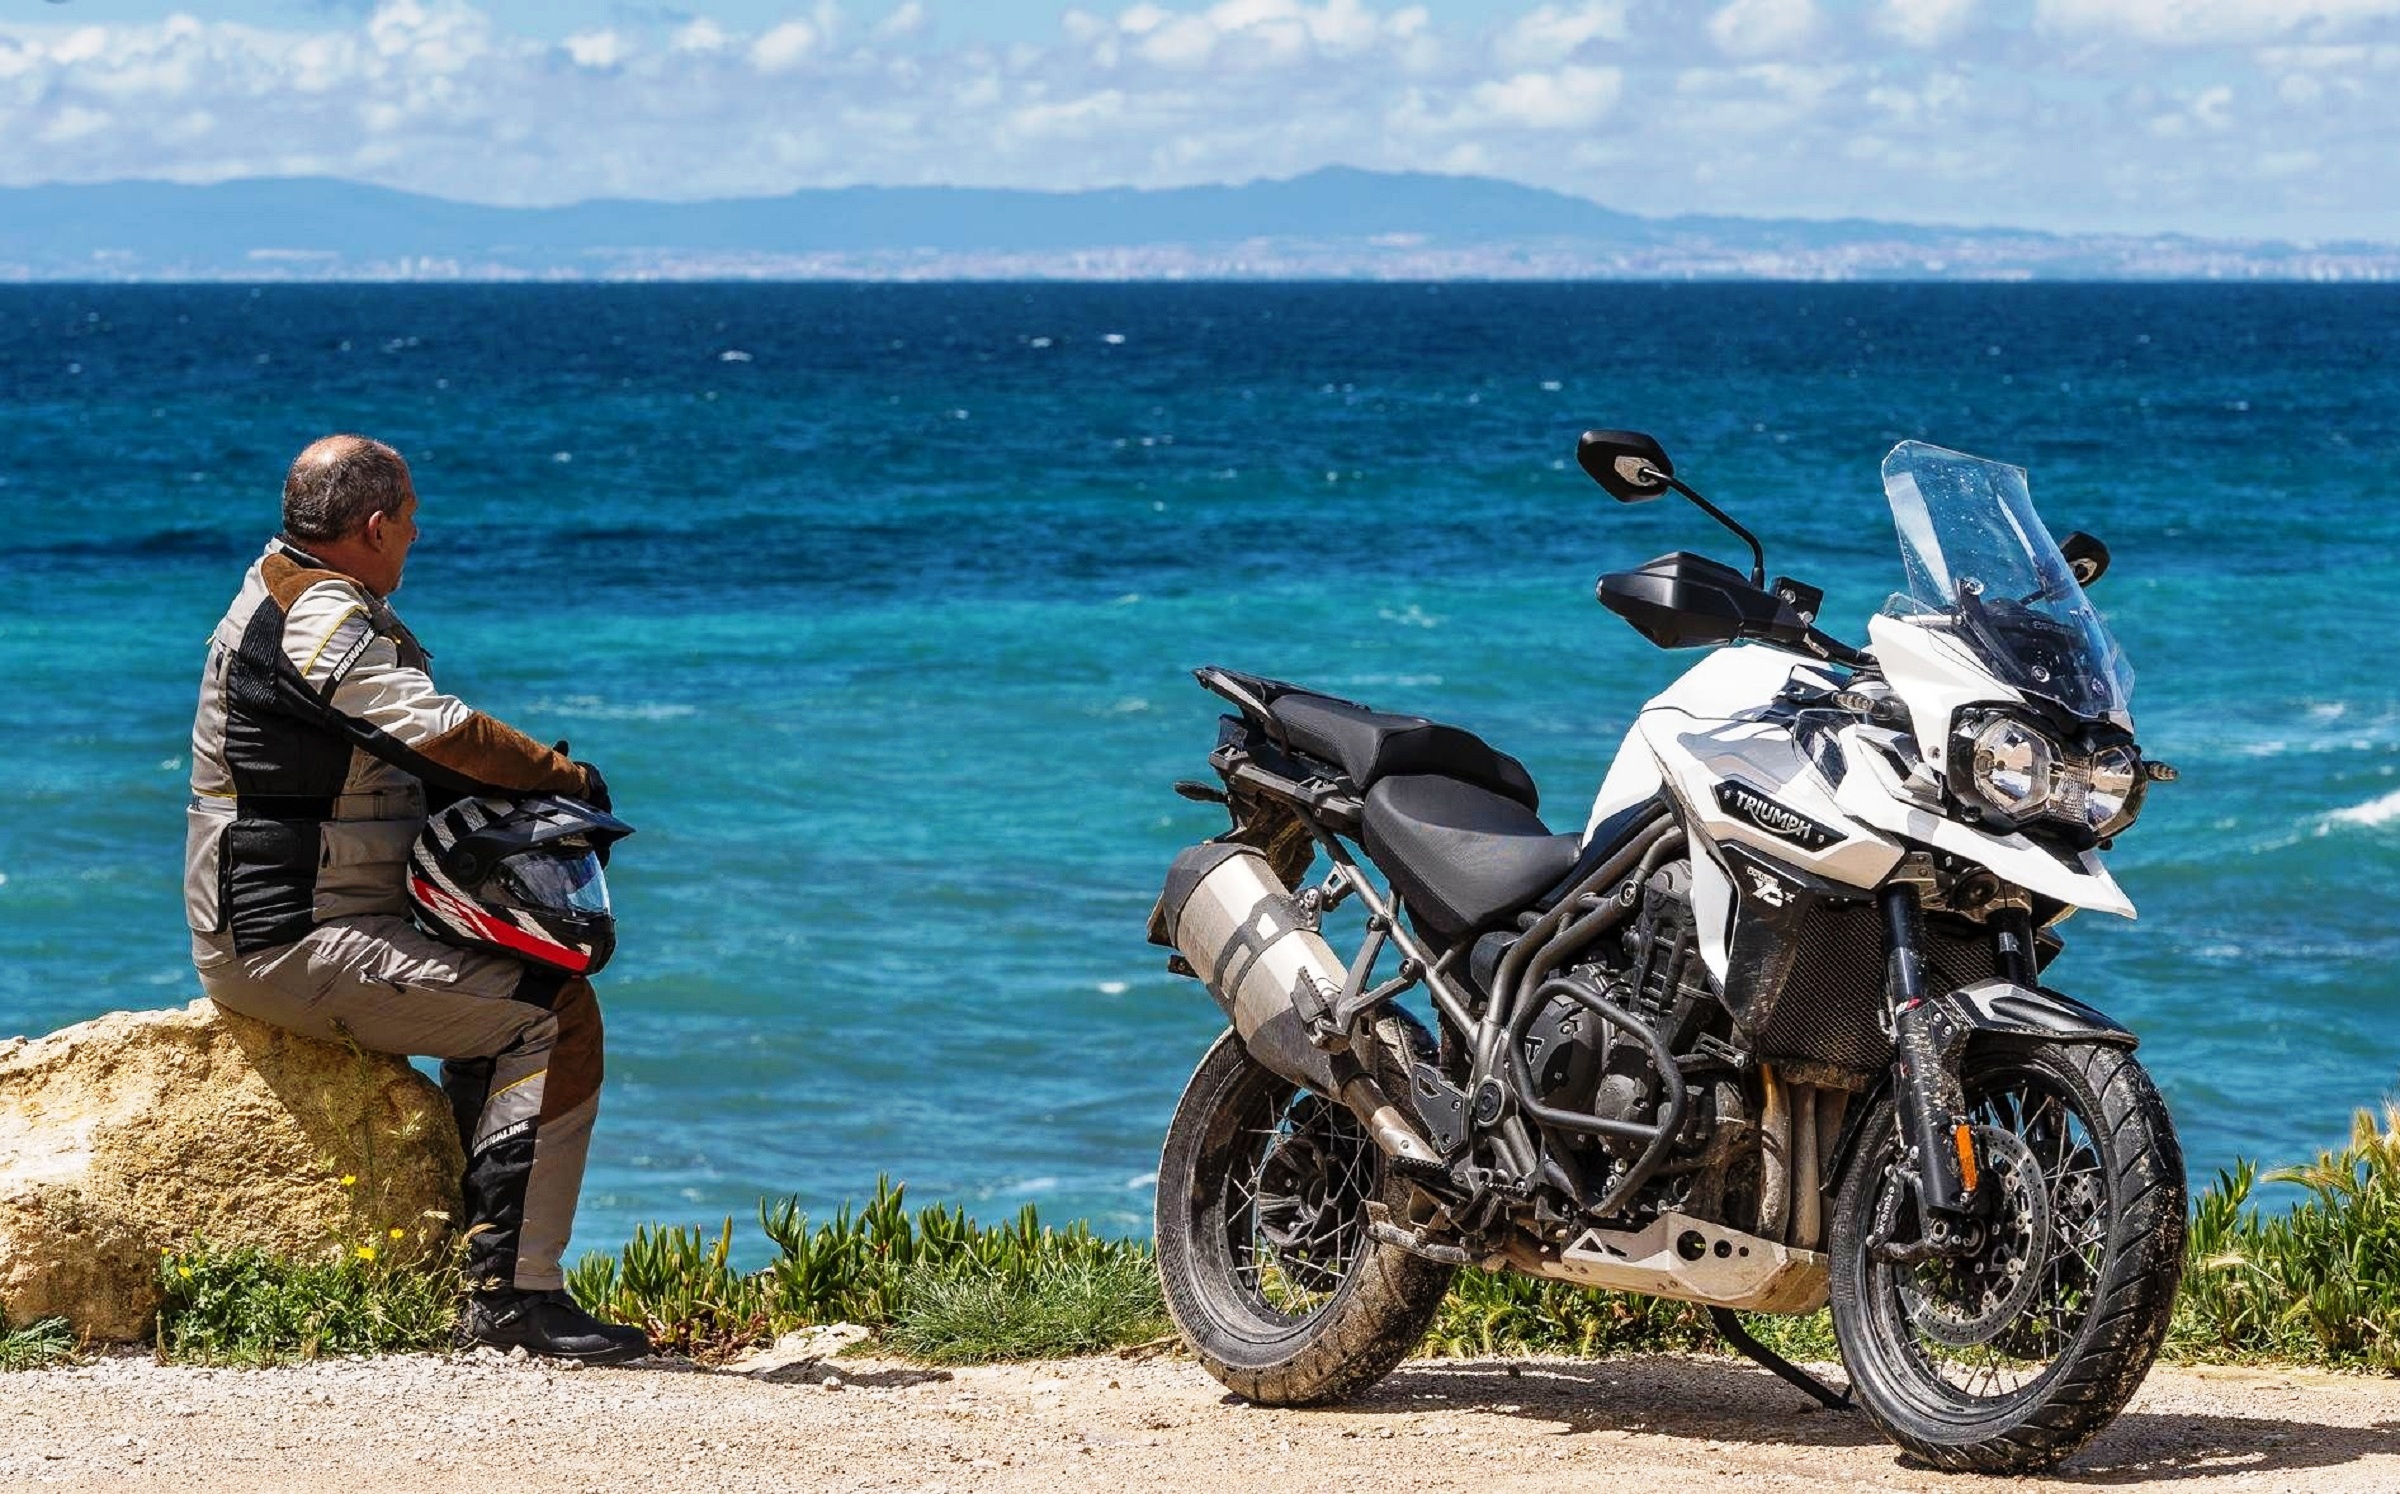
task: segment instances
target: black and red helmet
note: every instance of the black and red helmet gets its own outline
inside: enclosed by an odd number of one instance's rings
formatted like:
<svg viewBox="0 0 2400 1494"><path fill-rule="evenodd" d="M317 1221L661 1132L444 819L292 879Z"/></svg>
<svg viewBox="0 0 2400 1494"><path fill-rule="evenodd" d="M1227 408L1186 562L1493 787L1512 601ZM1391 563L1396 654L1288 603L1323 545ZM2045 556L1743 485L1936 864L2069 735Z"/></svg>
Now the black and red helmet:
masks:
<svg viewBox="0 0 2400 1494"><path fill-rule="evenodd" d="M594 974L605 965L616 947L613 921L601 855L609 844L633 833L632 827L590 804L566 796L545 794L513 798L463 798L429 817L412 850L409 889L413 911L429 933L452 943L491 950L576 975Z"/></svg>

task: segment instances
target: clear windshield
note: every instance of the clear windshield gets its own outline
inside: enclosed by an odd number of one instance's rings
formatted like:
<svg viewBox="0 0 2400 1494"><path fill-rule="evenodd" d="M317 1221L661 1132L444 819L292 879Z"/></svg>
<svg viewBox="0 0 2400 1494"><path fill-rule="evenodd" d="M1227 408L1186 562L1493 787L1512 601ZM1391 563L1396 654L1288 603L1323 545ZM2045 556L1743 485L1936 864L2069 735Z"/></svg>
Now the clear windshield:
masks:
<svg viewBox="0 0 2400 1494"><path fill-rule="evenodd" d="M1899 535L1909 588L1886 603L1884 614L1951 633L1980 659L1996 678L2028 695L2046 698L2086 719L2128 714L2133 675L2116 641L2087 598L2033 507L2023 469L1916 442L1895 446L1881 469Z"/></svg>

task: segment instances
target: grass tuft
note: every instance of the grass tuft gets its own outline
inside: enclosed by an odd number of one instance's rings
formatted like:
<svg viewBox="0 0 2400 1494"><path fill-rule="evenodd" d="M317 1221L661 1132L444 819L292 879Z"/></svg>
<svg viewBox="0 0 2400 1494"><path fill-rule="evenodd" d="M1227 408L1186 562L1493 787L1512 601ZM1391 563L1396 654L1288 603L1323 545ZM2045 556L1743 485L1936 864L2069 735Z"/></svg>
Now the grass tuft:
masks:
<svg viewBox="0 0 2400 1494"><path fill-rule="evenodd" d="M910 1283L883 1337L888 1345L909 1357L934 1364L974 1364L1078 1356L1155 1339L1171 1331L1154 1262L1130 1255L1045 1264L1022 1276L970 1267L936 1271Z"/></svg>
<svg viewBox="0 0 2400 1494"><path fill-rule="evenodd" d="M2265 1359L2400 1372L2400 1104L2387 1104L2380 1118L2372 1111L2357 1112L2349 1146L2321 1153L2314 1163L2266 1173L2266 1182L2298 1184L2307 1195L2288 1212L2264 1215L2249 1201L2259 1175L2250 1161L2238 1162L2195 1200L2186 1275L2169 1346L2180 1357L2204 1359Z"/></svg>
<svg viewBox="0 0 2400 1494"><path fill-rule="evenodd" d="M0 1373L41 1369L72 1361L78 1347L76 1335L66 1319L54 1316L20 1327L10 1328L0 1319Z"/></svg>
<svg viewBox="0 0 2400 1494"><path fill-rule="evenodd" d="M394 1264L362 1246L316 1260L289 1260L253 1248L221 1249L197 1241L187 1250L162 1254L158 1273L164 1297L158 1319L158 1352L164 1362L210 1365L257 1366L324 1356L422 1351L446 1346L452 1341L462 1282L454 1265Z"/></svg>
<svg viewBox="0 0 2400 1494"><path fill-rule="evenodd" d="M1514 1274L1460 1270L1420 1352L1441 1357L1485 1357L1540 1354L1598 1357L1614 1354L1723 1350L1723 1344L1702 1306L1651 1297L1591 1290ZM1823 1311L1804 1316L1742 1314L1745 1325L1766 1346L1794 1360L1825 1360L1836 1356L1829 1314Z"/></svg>
<svg viewBox="0 0 2400 1494"><path fill-rule="evenodd" d="M1116 1288L1136 1274L1149 1279L1149 1302L1156 1304L1155 1270L1146 1244L1098 1238L1081 1222L1062 1228L1044 1227L1030 1206L1007 1225L981 1226L956 1208L936 1204L911 1214L905 1205L905 1188L885 1178L870 1201L813 1226L791 1198L760 1204L759 1223L775 1254L763 1270L742 1274L730 1266L734 1224L729 1217L712 1237L697 1228L642 1228L619 1255L587 1254L569 1274L568 1288L588 1311L646 1327L660 1348L716 1363L798 1327L854 1322L883 1332L905 1321L928 1323L938 1301L942 1320L961 1334L981 1334L995 1344L1049 1336L1097 1349L1156 1336L1158 1315ZM1116 1330L1103 1331L1101 1309L1126 1313ZM1010 1305L994 1282L1010 1287L1028 1300ZM920 1328L911 1341L931 1349L931 1330Z"/></svg>

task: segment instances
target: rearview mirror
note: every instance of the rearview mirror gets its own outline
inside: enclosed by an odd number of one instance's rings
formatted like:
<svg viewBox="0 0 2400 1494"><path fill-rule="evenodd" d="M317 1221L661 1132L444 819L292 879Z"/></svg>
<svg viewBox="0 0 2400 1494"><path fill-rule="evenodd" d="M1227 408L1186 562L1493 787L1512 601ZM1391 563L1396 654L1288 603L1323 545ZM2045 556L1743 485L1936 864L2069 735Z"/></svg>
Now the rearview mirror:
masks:
<svg viewBox="0 0 2400 1494"><path fill-rule="evenodd" d="M2060 541L2059 548L2079 586L2089 587L2107 571L2110 561L2109 550L2099 539L2085 532L2077 531L2069 534Z"/></svg>
<svg viewBox="0 0 2400 1494"><path fill-rule="evenodd" d="M1578 464L1610 495L1622 503L1642 502L1662 496L1671 490L1665 479L1673 474L1672 464L1657 441L1645 433L1617 430L1590 430L1581 435L1577 449Z"/></svg>

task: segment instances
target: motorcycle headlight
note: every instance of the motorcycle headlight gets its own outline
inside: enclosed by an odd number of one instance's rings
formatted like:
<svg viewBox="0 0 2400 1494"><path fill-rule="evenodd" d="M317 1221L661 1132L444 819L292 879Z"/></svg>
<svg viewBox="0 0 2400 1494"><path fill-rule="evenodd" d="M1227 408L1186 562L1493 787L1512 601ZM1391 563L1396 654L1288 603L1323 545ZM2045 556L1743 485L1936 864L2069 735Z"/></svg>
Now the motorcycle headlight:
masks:
<svg viewBox="0 0 2400 1494"><path fill-rule="evenodd" d="M2050 799L2058 750L2048 737L2027 724L2008 717L1993 717L1973 733L1970 745L1969 778L1975 793L2012 823L2040 813Z"/></svg>
<svg viewBox="0 0 2400 1494"><path fill-rule="evenodd" d="M2083 818L2097 836L2110 837L2131 823L2138 808L2136 791L2145 779L2141 762L2131 747L2116 745L2101 749L2091 760Z"/></svg>
<svg viewBox="0 0 2400 1494"><path fill-rule="evenodd" d="M1955 724L1950 757L1950 784L1969 816L1999 830L2042 830L2080 849L2110 838L2130 825L2138 814L2151 771L2125 734L2091 726L2071 736L2056 735L2037 722L2003 708L1975 708L1962 713Z"/></svg>

